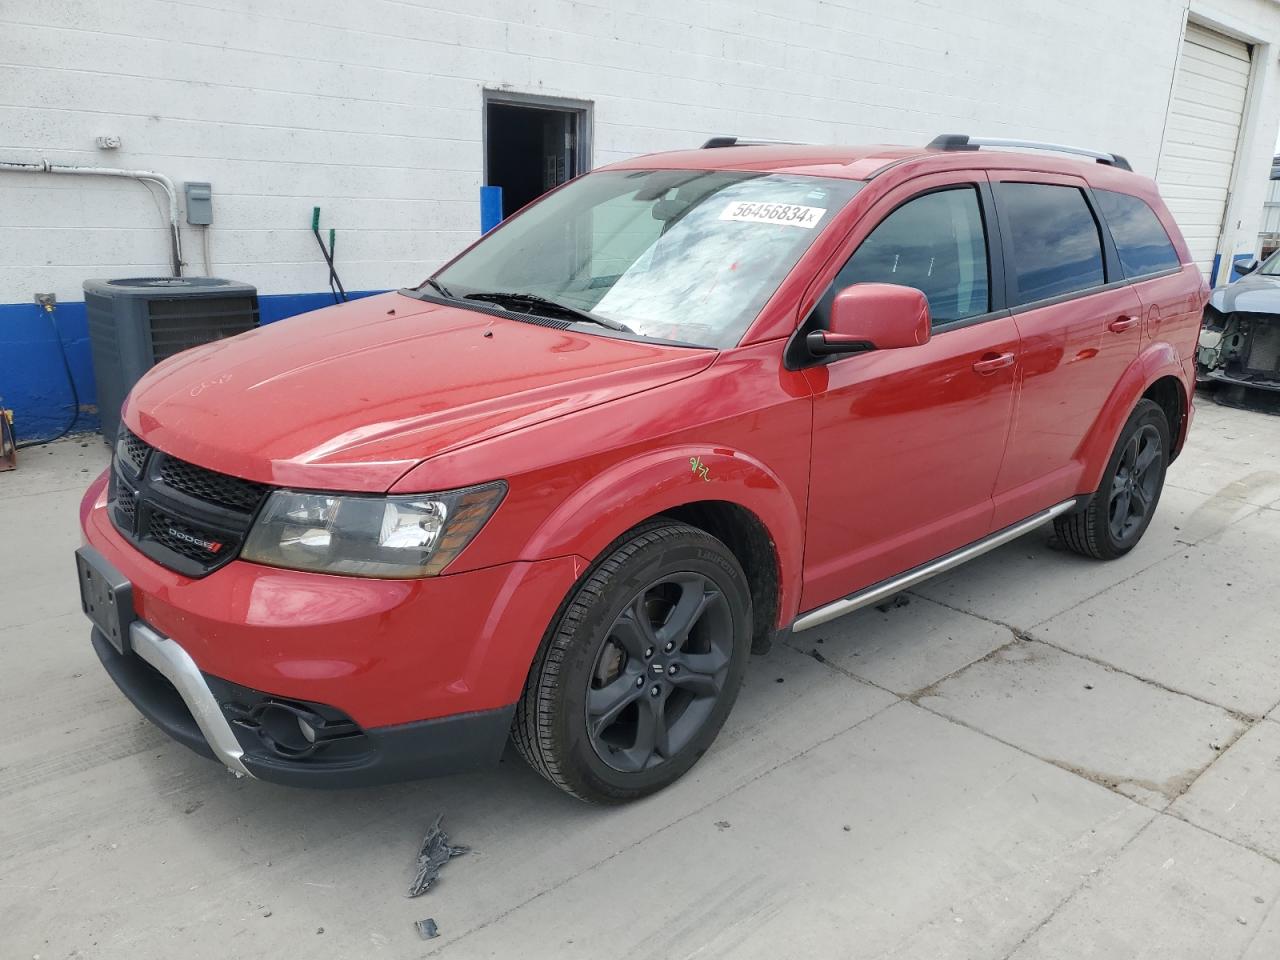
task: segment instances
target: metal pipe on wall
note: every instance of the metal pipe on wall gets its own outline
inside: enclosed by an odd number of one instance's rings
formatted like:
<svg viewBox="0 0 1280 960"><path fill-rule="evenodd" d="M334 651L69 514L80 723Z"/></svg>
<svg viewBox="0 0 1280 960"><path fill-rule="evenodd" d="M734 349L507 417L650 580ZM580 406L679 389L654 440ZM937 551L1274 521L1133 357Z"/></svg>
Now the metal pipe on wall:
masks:
<svg viewBox="0 0 1280 960"><path fill-rule="evenodd" d="M179 210L176 191L173 182L163 174L152 171L56 164L43 160L37 163L28 163L0 160L0 171L119 177L158 183L167 195L169 209L170 251L174 277L181 277L183 265L179 224Z"/></svg>

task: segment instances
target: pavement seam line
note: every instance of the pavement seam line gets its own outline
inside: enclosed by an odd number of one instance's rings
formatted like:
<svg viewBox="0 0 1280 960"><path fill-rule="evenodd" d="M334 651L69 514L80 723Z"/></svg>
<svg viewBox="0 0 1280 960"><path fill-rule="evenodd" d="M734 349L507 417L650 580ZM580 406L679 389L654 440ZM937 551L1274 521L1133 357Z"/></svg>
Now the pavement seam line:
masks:
<svg viewBox="0 0 1280 960"><path fill-rule="evenodd" d="M1248 844L1224 835L1203 825L1193 821L1179 812L1167 807L1157 813L1183 823L1197 830L1213 837L1239 849L1258 856L1280 867L1280 856L1275 855L1259 849Z"/></svg>
<svg viewBox="0 0 1280 960"><path fill-rule="evenodd" d="M907 701L936 717L956 725L1008 747L1026 756L1059 769L1120 797L1137 806L1150 811L1159 812L1164 808L1144 804L1107 783L1104 779L1083 768L1037 754L1026 748L973 725L966 721L939 711L926 704L913 701Z"/></svg>
<svg viewBox="0 0 1280 960"><path fill-rule="evenodd" d="M975 611L965 609L937 598L916 592L915 588L905 591L917 597L990 623L1007 627L1016 631L1024 629L1034 629L1075 607L1086 603L1170 559L1181 549L1196 547L1209 538L1221 534L1229 527L1263 509L1270 509L1235 498L1227 498L1253 509L1225 523L1222 529L1213 531L1192 541L1174 537L1175 549L1154 559L1121 580L1112 583L1091 594L1035 622L1029 628L1021 628L1005 621L985 616ZM1067 554L1071 552L1045 544L1045 548L1054 552ZM1201 495L1212 496L1201 491L1187 490ZM937 582L940 578L931 578L924 583ZM963 570L965 565L961 565L957 570Z"/></svg>
<svg viewBox="0 0 1280 960"><path fill-rule="evenodd" d="M1032 624L1027 630L1033 630L1040 627L1071 609L1081 606L1126 583L1173 558L1182 549L1198 549L1205 541L1223 534L1231 527L1247 518L1255 516L1264 508L1244 501L1236 501L1253 508L1239 516L1227 521L1220 529L1213 531L1193 540L1186 540L1175 537L1174 542L1178 548L1117 581L1108 585L1061 610Z"/></svg>
<svg viewBox="0 0 1280 960"><path fill-rule="evenodd" d="M1213 702L1195 694L1167 685L1160 681L1136 673L1097 657L1071 650L1052 641L1027 633L1023 638L1028 642L1041 644L1065 655L1080 659L1100 667L1108 671L1124 675L1167 693L1187 698L1205 705L1224 711L1235 720L1251 725L1261 719L1265 715L1255 715L1218 703Z"/></svg>
<svg viewBox="0 0 1280 960"><path fill-rule="evenodd" d="M1120 580L1111 583L1058 611L1031 624L1026 630L1033 630L1071 610L1084 605L1108 592L1125 584L1161 564L1174 558L1176 554L1185 549L1195 548L1199 542L1187 542L1175 539L1176 548L1167 554L1140 568ZM1094 561L1098 563L1105 563L1109 561Z"/></svg>
<svg viewBox="0 0 1280 960"><path fill-rule="evenodd" d="M1009 628L1012 634L1011 639L983 655L925 686L913 691L904 698L910 702L917 705L920 698L932 695L935 690L945 683L972 667L995 658L1024 639L1017 629Z"/></svg>
<svg viewBox="0 0 1280 960"><path fill-rule="evenodd" d="M605 857L544 889L460 934L454 939L428 952L427 956L436 956L442 950L502 920L548 894L552 893L576 879L594 870L696 816L784 766L806 756L814 750L858 728L903 702L901 698L894 695L895 699L862 719L838 731L797 753L793 753L780 761L653 832L617 850Z"/></svg>
<svg viewBox="0 0 1280 960"><path fill-rule="evenodd" d="M1013 635L1011 639L973 660L969 661L942 677L921 688L905 693L900 693L855 673L842 665L828 658L814 647L809 650L803 650L784 639L780 643L799 654L811 657L823 665L851 679L887 693L903 701L914 703L918 697L928 695L928 692L972 666L989 659L1021 640L1027 639L1017 630L1004 624L998 624L994 621L987 622L1009 629Z"/></svg>
<svg viewBox="0 0 1280 960"><path fill-rule="evenodd" d="M996 619L955 605L946 601L931 597L911 589L906 592L916 598L936 604L954 612L969 616L992 625L999 626L1017 632L1019 628L1005 621Z"/></svg>
<svg viewBox="0 0 1280 960"><path fill-rule="evenodd" d="M1264 717L1254 717L1170 687L1094 658L1067 650L1051 642L1039 639L1006 624L987 621L1010 630L1013 636L1009 641L916 691L903 695L857 675L819 654L819 662L848 677L889 693L900 699L921 707L929 712L1022 752L1031 757L1064 770L1134 802L1132 798L1112 786L1101 776L1093 776L1081 768L1041 756L919 702L923 698L934 695L943 684L976 665L993 659L1018 643L1038 643L1068 656L1089 662L1107 671L1125 676L1175 696L1182 696L1226 713L1245 726L1223 743L1210 762L1198 770L1193 778L1171 797L1167 797L1163 808L1140 804L1148 809L1165 810L1212 768L1231 747ZM809 651L801 650L785 639L781 643L798 653L811 656L818 652L815 647Z"/></svg>
<svg viewBox="0 0 1280 960"><path fill-rule="evenodd" d="M799 655L809 657L830 670L856 682L873 688L889 694L899 700L906 699L903 695L866 678L860 677L841 665L834 662L821 653L815 646L808 650L797 647L784 638L780 644Z"/></svg>
<svg viewBox="0 0 1280 960"><path fill-rule="evenodd" d="M1119 858L1158 818L1160 812L1154 811L1151 816L1135 831L1133 835L1112 853L1104 858L1101 864L1081 879L1049 912L1044 918L1033 926L1000 960L1009 960L1042 929L1046 926L1098 876L1106 869L1113 865Z"/></svg>

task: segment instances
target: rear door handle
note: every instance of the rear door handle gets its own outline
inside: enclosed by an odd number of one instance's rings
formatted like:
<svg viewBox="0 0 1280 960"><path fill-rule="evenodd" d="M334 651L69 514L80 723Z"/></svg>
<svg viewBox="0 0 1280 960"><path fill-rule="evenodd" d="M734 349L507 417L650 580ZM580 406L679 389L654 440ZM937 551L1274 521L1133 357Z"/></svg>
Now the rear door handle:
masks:
<svg viewBox="0 0 1280 960"><path fill-rule="evenodd" d="M973 363L973 370L979 374L986 376L1013 365L1015 361L1015 353L991 353L983 356L983 358Z"/></svg>
<svg viewBox="0 0 1280 960"><path fill-rule="evenodd" d="M1132 327L1139 322L1139 318L1127 315L1122 315L1114 320L1108 325L1108 329L1114 332L1120 333Z"/></svg>

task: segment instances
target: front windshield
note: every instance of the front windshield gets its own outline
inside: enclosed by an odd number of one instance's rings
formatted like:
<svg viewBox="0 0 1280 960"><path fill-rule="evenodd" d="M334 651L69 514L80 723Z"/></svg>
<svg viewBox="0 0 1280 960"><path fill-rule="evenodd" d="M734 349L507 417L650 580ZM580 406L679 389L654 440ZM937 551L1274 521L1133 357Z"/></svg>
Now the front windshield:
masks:
<svg viewBox="0 0 1280 960"><path fill-rule="evenodd" d="M433 278L451 297L484 299L504 305L495 294L531 296L591 314L644 336L719 348L735 345L770 297L818 235L863 185L858 181L742 171L663 170L659 171L608 171L587 175L544 199L503 226Z"/></svg>
<svg viewBox="0 0 1280 960"><path fill-rule="evenodd" d="M1280 276L1280 251L1276 251L1264 261L1257 272L1263 275L1270 276Z"/></svg>

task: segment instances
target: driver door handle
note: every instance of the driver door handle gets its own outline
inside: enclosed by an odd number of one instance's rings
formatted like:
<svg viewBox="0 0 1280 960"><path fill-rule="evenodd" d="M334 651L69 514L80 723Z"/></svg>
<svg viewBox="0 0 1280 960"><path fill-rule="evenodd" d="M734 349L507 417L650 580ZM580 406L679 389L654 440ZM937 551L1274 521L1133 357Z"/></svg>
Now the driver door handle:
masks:
<svg viewBox="0 0 1280 960"><path fill-rule="evenodd" d="M1123 315L1110 322L1108 328L1110 331L1120 333L1130 328L1139 322L1138 317L1127 315Z"/></svg>
<svg viewBox="0 0 1280 960"><path fill-rule="evenodd" d="M1010 353L992 353L986 354L979 360L973 363L973 369L976 373L986 376L1013 365L1015 361L1015 354Z"/></svg>

